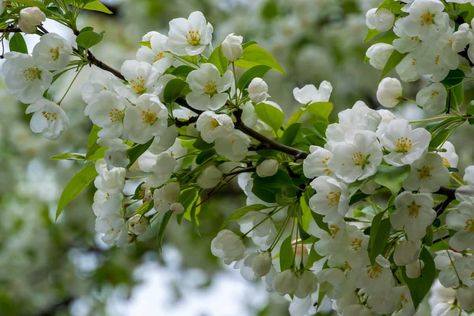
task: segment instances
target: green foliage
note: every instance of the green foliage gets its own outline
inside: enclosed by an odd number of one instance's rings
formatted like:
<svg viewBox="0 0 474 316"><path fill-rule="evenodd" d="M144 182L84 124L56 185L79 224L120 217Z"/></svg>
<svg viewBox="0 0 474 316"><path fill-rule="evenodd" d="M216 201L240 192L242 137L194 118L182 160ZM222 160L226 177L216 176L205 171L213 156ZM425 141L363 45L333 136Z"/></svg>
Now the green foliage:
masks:
<svg viewBox="0 0 474 316"><path fill-rule="evenodd" d="M270 68L283 73L285 72L283 68L270 53L265 50L256 44L252 44L245 47L243 51L243 54L235 63L236 66L244 68L251 68L255 66L261 65L265 65L270 67Z"/></svg>
<svg viewBox="0 0 474 316"><path fill-rule="evenodd" d="M423 247L419 258L423 261L424 265L419 278L413 279L406 276L405 268L402 269L403 273L403 277L410 291L414 306L416 309L426 295L430 290L433 283L436 277L436 271L434 261L432 256L429 250L425 247Z"/></svg>
<svg viewBox="0 0 474 316"><path fill-rule="evenodd" d="M209 63L211 63L216 66L220 73L223 74L226 72L228 65L228 61L222 52L221 46L219 45L220 46L216 47L210 56L208 60Z"/></svg>
<svg viewBox="0 0 474 316"><path fill-rule="evenodd" d="M233 211L232 214L227 217L223 225L224 226L225 226L232 221L234 221L238 220L248 213L250 212L263 210L268 208L269 207L261 204L252 204L254 205L250 205L239 208Z"/></svg>
<svg viewBox="0 0 474 316"><path fill-rule="evenodd" d="M174 78L167 83L163 92L163 99L166 103L170 103L174 101L182 94L183 90L187 87L187 83L184 81L178 78Z"/></svg>
<svg viewBox="0 0 474 316"><path fill-rule="evenodd" d="M60 197L56 211L56 219L60 216L64 208L78 196L82 191L88 187L90 183L94 180L97 175L94 164L87 164L86 166L74 175L66 185Z"/></svg>
<svg viewBox="0 0 474 316"><path fill-rule="evenodd" d="M129 167L146 151L151 145L153 141L153 138L144 144L138 144L134 146L127 150L127 154L130 161L128 167Z"/></svg>
<svg viewBox="0 0 474 316"><path fill-rule="evenodd" d="M255 106L255 110L257 115L260 119L271 127L276 132L282 127L285 117L284 113L279 109L272 105L265 103L260 103Z"/></svg>
<svg viewBox="0 0 474 316"><path fill-rule="evenodd" d="M84 7L83 5L82 9L87 10L101 12L107 14L113 14L113 12L107 7L104 4L97 0L92 0L94 1L86 1L88 2Z"/></svg>
<svg viewBox="0 0 474 316"><path fill-rule="evenodd" d="M398 65L405 56L407 54L403 54L395 50L394 50L387 61L387 62L384 67L381 74L381 78L385 77L391 71Z"/></svg>
<svg viewBox="0 0 474 316"><path fill-rule="evenodd" d="M292 245L292 236L290 235L285 239L281 245L279 255L280 253L280 267L281 271L283 271L289 269L293 266L295 256Z"/></svg>
<svg viewBox="0 0 474 316"><path fill-rule="evenodd" d="M387 244L388 239L390 234L390 229L391 227L389 219L387 218L384 219L385 212L381 212L374 217L372 221L372 224L370 228L370 234L368 252L369 250L369 258L372 264L374 264L376 257L380 254L382 254Z"/></svg>
<svg viewBox="0 0 474 316"><path fill-rule="evenodd" d="M385 164L381 164L378 169L374 179L376 183L389 189L393 195L397 195L401 189L404 181L408 176L410 172L410 166L402 166L398 167Z"/></svg>
<svg viewBox="0 0 474 316"><path fill-rule="evenodd" d="M20 33L14 33L11 37L9 41L9 45L10 51L18 52L26 54L28 54L28 51L26 43L23 37Z"/></svg>
<svg viewBox="0 0 474 316"><path fill-rule="evenodd" d="M244 73L240 78L237 85L240 90L242 90L246 89L252 80L253 79L257 77L263 78L266 73L272 68L266 65L258 65L251 68Z"/></svg>
<svg viewBox="0 0 474 316"><path fill-rule="evenodd" d="M77 44L81 47L85 49L88 49L96 45L102 41L103 37L103 33L97 33L89 29L87 29L80 32L76 39Z"/></svg>

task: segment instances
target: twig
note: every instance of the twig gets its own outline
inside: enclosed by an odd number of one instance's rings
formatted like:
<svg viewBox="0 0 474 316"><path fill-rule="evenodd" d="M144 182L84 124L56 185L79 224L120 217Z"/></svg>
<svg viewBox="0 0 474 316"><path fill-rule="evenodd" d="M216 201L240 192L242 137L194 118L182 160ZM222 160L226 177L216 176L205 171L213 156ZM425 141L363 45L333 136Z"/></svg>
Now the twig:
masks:
<svg viewBox="0 0 474 316"><path fill-rule="evenodd" d="M236 122L235 127L243 132L248 135L261 142L262 146L269 149L272 149L292 155L296 159L302 159L306 158L308 154L305 152L295 148L279 143L274 140L269 138L246 126L241 119L242 112L240 109L235 112Z"/></svg>
<svg viewBox="0 0 474 316"><path fill-rule="evenodd" d="M456 199L455 195L455 191L454 189L446 188L441 188L434 194L446 195L446 199L435 207L435 210L438 218L444 212L450 203Z"/></svg>

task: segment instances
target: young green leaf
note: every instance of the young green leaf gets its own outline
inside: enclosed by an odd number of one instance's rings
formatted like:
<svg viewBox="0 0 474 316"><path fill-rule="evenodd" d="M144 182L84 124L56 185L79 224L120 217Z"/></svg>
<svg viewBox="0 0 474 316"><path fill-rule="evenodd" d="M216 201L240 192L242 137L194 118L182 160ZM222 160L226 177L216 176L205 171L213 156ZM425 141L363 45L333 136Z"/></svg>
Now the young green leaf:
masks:
<svg viewBox="0 0 474 316"><path fill-rule="evenodd" d="M94 180L97 175L94 164L88 164L82 169L74 175L66 185L60 197L57 208L56 213L56 219L59 217L65 207L77 197L84 189L88 187L90 183Z"/></svg>
<svg viewBox="0 0 474 316"><path fill-rule="evenodd" d="M238 86L240 90L242 90L246 89L252 80L253 79L257 77L263 78L266 73L272 68L266 65L259 65L251 68L244 73L240 78L238 82Z"/></svg>
<svg viewBox="0 0 474 316"><path fill-rule="evenodd" d="M243 55L235 62L236 66L244 68L250 68L259 65L265 65L270 67L273 69L282 73L286 73L283 68L270 53L265 50L258 45L254 43L249 45L244 48Z"/></svg>
<svg viewBox="0 0 474 316"><path fill-rule="evenodd" d="M415 308L417 308L426 295L430 290L433 283L436 277L436 271L434 261L430 251L426 248L424 246L420 254L420 259L423 261L424 265L422 269L420 277L415 279L412 279L406 276L405 268L402 269L403 273L403 277L410 291Z"/></svg>
<svg viewBox="0 0 474 316"><path fill-rule="evenodd" d="M385 212L381 212L373 218L372 225L370 229L369 247L369 259L373 265L377 256L383 252L387 243L388 238L390 234L390 230L391 226L388 218L383 219Z"/></svg>
<svg viewBox="0 0 474 316"><path fill-rule="evenodd" d="M23 37L20 33L14 33L12 37L11 37L9 41L9 45L10 51L18 52L26 54L28 54L28 51L26 43Z"/></svg>
<svg viewBox="0 0 474 316"><path fill-rule="evenodd" d="M170 103L177 99L181 94L184 88L186 87L187 83L181 79L177 78L174 78L167 83L165 88L163 92L163 99L166 103Z"/></svg>
<svg viewBox="0 0 474 316"><path fill-rule="evenodd" d="M381 75L382 79L384 77L392 70L398 65L405 56L405 54L403 54L395 50L394 50L387 61L382 71Z"/></svg>
<svg viewBox="0 0 474 316"><path fill-rule="evenodd" d="M281 245L280 250L280 267L281 271L287 270L293 266L294 260L295 255L294 254L292 244L292 240L291 236L288 236L283 242Z"/></svg>
<svg viewBox="0 0 474 316"><path fill-rule="evenodd" d="M265 103L260 103L255 106L255 110L257 115L260 119L271 127L272 127L275 132L277 132L284 122L285 116L283 112L275 106Z"/></svg>
<svg viewBox="0 0 474 316"><path fill-rule="evenodd" d="M113 14L113 12L107 7L104 4L97 0L89 2L81 9L87 10L101 12L107 14Z"/></svg>
<svg viewBox="0 0 474 316"><path fill-rule="evenodd" d="M220 73L223 74L226 72L228 65L228 61L225 57L222 52L221 46L219 46L214 49L208 60L209 63L211 63L216 66Z"/></svg>
<svg viewBox="0 0 474 316"><path fill-rule="evenodd" d="M384 164L380 165L376 174L373 180L378 184L387 188L393 193L391 194L397 195L401 188L403 183L408 176L410 172L410 167L408 166L397 167Z"/></svg>
<svg viewBox="0 0 474 316"><path fill-rule="evenodd" d="M97 33L93 31L88 30L86 31L80 32L76 39L77 44L81 47L83 48L88 49L96 45L103 40L103 33Z"/></svg>

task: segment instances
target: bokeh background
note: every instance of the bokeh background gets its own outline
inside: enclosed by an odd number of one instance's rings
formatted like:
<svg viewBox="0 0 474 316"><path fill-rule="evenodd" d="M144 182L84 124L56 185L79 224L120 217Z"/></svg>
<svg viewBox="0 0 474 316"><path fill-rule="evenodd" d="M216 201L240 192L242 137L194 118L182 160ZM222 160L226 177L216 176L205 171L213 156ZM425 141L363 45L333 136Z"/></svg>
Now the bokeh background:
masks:
<svg viewBox="0 0 474 316"><path fill-rule="evenodd" d="M87 71L80 75L79 79L63 104L71 120L71 128L57 141L48 141L31 132L24 114L25 106L19 104L0 87L1 102L0 107L0 315L136 315L243 316L288 315L286 299L266 292L263 284L246 282L233 267L226 267L210 254L210 241L217 233L226 215L243 204L244 200L236 186L230 186L209 202L202 211L199 232L187 221L180 226L172 223L167 231L163 251L159 252L156 241L152 236L123 248L106 248L96 237L94 230L94 215L91 209L92 190L83 194L65 210L56 223L53 215L61 189L79 166L69 161L57 161L50 158L53 154L84 151L90 124L83 116L84 104L80 96L80 85L88 79ZM380 74L363 61L368 45L363 42L366 33L365 11L378 4L377 0L131 0L103 1L116 13L110 16L88 13L82 16L80 26L91 25L98 31L105 31L105 40L93 50L96 56L118 68L125 59L133 59L143 34L152 30L167 33L168 20L201 10L213 25L215 43L231 32L242 35L247 40L254 40L273 53L287 71L284 75L272 73L267 78L272 98L289 113L298 107L292 96L293 87L311 83L318 85L323 80L329 80L334 86L332 100L338 110L349 107L360 98L374 108L379 107L374 97ZM421 114L412 106L408 105L399 109L404 116L417 117ZM468 128L455 135L456 142L462 144L474 130ZM46 27L73 39L72 34L48 21ZM472 161L472 148L459 152L464 163ZM29 34L28 43L32 46L38 38ZM406 88L415 92L416 85Z"/></svg>

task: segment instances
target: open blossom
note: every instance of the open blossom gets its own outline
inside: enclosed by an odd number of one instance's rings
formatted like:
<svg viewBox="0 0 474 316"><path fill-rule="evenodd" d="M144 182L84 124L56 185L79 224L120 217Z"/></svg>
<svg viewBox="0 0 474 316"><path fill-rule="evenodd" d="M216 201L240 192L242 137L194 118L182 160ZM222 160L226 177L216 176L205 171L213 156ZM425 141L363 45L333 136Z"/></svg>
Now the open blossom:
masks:
<svg viewBox="0 0 474 316"><path fill-rule="evenodd" d="M459 204L456 210L450 211L447 215L446 219L446 223L449 227L457 232L450 238L449 243L452 248L458 251L462 251L469 248L474 249L474 204L468 201L464 201Z"/></svg>
<svg viewBox="0 0 474 316"><path fill-rule="evenodd" d="M154 86L156 82L157 78L160 73L148 63L135 60L127 60L122 64L121 71L126 80L127 80L132 93L132 95L140 95L146 93L153 93Z"/></svg>
<svg viewBox="0 0 474 316"><path fill-rule="evenodd" d="M325 176L320 176L311 182L311 186L316 190L316 194L309 200L309 207L315 212L324 215L326 222L333 222L342 219L349 209L349 193L345 184L331 177Z"/></svg>
<svg viewBox="0 0 474 316"><path fill-rule="evenodd" d="M447 141L442 145L441 149L446 150L444 151L439 151L438 154L442 157L443 161L443 165L448 168L456 168L458 167L459 157L456 152L454 146L451 142Z"/></svg>
<svg viewBox="0 0 474 316"><path fill-rule="evenodd" d="M57 34L53 33L49 33L41 36L39 43L35 45L32 53L34 61L40 66L50 71L59 70L65 67L69 62L72 52L72 48L70 43L65 39Z"/></svg>
<svg viewBox="0 0 474 316"><path fill-rule="evenodd" d="M319 146L315 146L311 145L310 148L310 153L303 162L303 170L305 177L312 179L313 178L324 175L327 176L331 176L333 173L331 169L329 168L328 163L332 157L332 153L328 150Z"/></svg>
<svg viewBox="0 0 474 316"><path fill-rule="evenodd" d="M384 157L384 160L391 165L398 166L407 165L412 163L417 160L427 151L429 143L431 139L431 134L425 129L421 128L417 128L413 130L409 124L409 122L403 119L393 119L387 126L381 138L381 143L390 153Z"/></svg>
<svg viewBox="0 0 474 316"><path fill-rule="evenodd" d="M226 92L231 86L233 81L232 74L229 70L222 77L220 74L218 69L212 64L206 63L201 65L199 69L190 72L186 80L192 91L186 95L186 100L190 106L198 110L204 111L207 110L216 110L222 107L226 102L228 98L228 94Z"/></svg>
<svg viewBox="0 0 474 316"><path fill-rule="evenodd" d="M127 101L118 95L109 91L105 90L98 94L95 98L91 99L84 111L84 114L88 116L93 123L101 128L98 134L100 138L109 139L120 137L123 132L123 122L127 105Z"/></svg>
<svg viewBox="0 0 474 316"><path fill-rule="evenodd" d="M151 32L144 36L143 40L149 42L149 46L142 46L137 52L136 57L138 61L142 61L154 65L154 67L158 69L159 72L163 72L172 65L173 61L173 56L169 53L169 49L167 43L168 37L158 32Z"/></svg>
<svg viewBox="0 0 474 316"><path fill-rule="evenodd" d="M201 113L196 123L196 128L200 133L201 137L205 142L210 143L214 142L217 137L226 134L230 132L234 129L234 125L232 119L228 115L224 114L217 114L212 111L206 111Z"/></svg>
<svg viewBox="0 0 474 316"><path fill-rule="evenodd" d="M167 127L168 112L167 109L156 96L149 94L144 94L137 99L135 106L130 106L126 109L124 119L124 129L125 133L129 139L137 143L144 144L156 135L161 135Z"/></svg>
<svg viewBox="0 0 474 316"><path fill-rule="evenodd" d="M333 88L330 82L324 81L320 83L319 89L312 85L306 85L301 88L294 88L293 93L294 97L299 103L304 104L312 103L317 102L328 102Z"/></svg>
<svg viewBox="0 0 474 316"><path fill-rule="evenodd" d="M423 193L416 194L406 191L399 194L395 200L396 211L390 215L390 219L392 226L396 229L402 229L406 232L408 241L414 241L422 239L426 233L426 229L433 221L436 217L436 213L433 209L434 203L432 198L429 194Z"/></svg>
<svg viewBox="0 0 474 316"><path fill-rule="evenodd" d="M29 106L26 110L26 114L33 113L30 123L30 127L33 132L43 134L43 136L50 139L54 139L60 136L61 133L67 128L69 124L69 120L66 114L62 108L55 103L50 101L46 99L40 99L34 103Z"/></svg>
<svg viewBox="0 0 474 316"><path fill-rule="evenodd" d="M36 64L32 56L25 54L14 52L9 52L5 54L5 61L2 67L2 71L6 86L9 91L16 96L17 99L24 103L31 103L41 98L43 94L49 87L53 78L52 74L47 70Z"/></svg>
<svg viewBox="0 0 474 316"><path fill-rule="evenodd" d="M178 202L180 191L180 186L178 182L172 182L167 184L155 190L153 195L154 203L154 209L158 212L165 212L171 209L172 205Z"/></svg>
<svg viewBox="0 0 474 316"><path fill-rule="evenodd" d="M411 190L413 191L418 190L421 192L434 192L438 191L440 187L448 184L450 177L448 169L444 166L442 158L435 153L428 153L412 164L410 173L406 180L404 181L403 186L406 190Z"/></svg>
<svg viewBox="0 0 474 316"><path fill-rule="evenodd" d="M212 25L207 22L203 14L199 11L195 11L189 15L188 19L182 18L178 18L174 19L169 22L169 29L167 45L172 52L178 55L183 56L187 55L192 56L202 53L211 42L213 29Z"/></svg>
<svg viewBox="0 0 474 316"><path fill-rule="evenodd" d="M234 130L224 135L219 136L215 140L215 149L218 154L232 161L239 161L243 160L246 156L248 152L248 148L250 144L250 138L245 134L239 130Z"/></svg>
<svg viewBox="0 0 474 316"><path fill-rule="evenodd" d="M42 25L40 24L46 20L46 15L37 7L29 7L23 8L20 12L20 17L18 21L18 25L21 30L26 33L31 34L35 33L37 26Z"/></svg>
<svg viewBox="0 0 474 316"><path fill-rule="evenodd" d="M376 173L378 167L382 161L383 153L380 145L376 138L375 133L367 131L360 131L355 134L353 142L347 143L340 143L334 146L333 151L333 156L329 162L329 166L334 172L337 177L348 183L351 183L357 180L363 180Z"/></svg>

